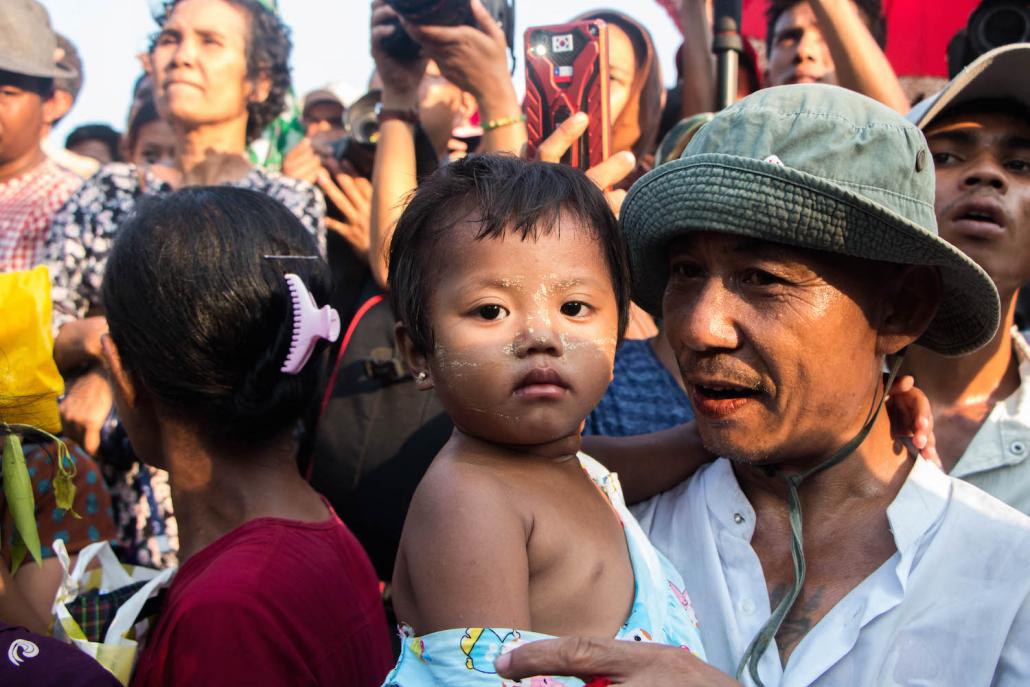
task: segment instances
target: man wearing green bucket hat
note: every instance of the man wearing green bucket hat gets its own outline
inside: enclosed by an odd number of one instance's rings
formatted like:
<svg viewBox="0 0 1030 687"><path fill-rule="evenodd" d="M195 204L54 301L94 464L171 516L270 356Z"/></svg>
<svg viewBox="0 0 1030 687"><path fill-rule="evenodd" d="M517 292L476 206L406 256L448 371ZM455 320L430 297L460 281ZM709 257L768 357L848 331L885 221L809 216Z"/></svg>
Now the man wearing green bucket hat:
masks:
<svg viewBox="0 0 1030 687"><path fill-rule="evenodd" d="M722 111L696 135L680 159L657 168L634 184L620 211L632 258L635 300L664 321L707 448L721 457L678 486L647 501L636 511L644 529L683 574L700 623L708 661L746 685L1016 685L1030 681L1030 519L969 484L956 480L891 440L882 401L909 345L915 343L947 356L963 355L991 341L999 322L999 298L990 278L971 259L938 237L934 208L934 167L924 138L916 127L893 111L863 96L831 86L799 85L763 90ZM710 685L734 682L677 649L567 638L528 645L497 659L501 675L566 674L601 676L618 685Z"/></svg>

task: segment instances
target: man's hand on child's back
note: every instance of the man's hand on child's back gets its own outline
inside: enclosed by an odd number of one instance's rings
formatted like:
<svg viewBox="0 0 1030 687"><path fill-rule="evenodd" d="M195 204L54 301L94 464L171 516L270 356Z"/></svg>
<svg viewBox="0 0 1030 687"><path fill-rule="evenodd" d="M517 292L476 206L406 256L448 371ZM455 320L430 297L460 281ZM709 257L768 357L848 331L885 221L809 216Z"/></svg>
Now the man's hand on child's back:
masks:
<svg viewBox="0 0 1030 687"><path fill-rule="evenodd" d="M498 657L495 662L495 668L501 677L516 680L539 675L570 675L588 682L604 677L609 685L620 687L727 687L740 685L734 679L702 661L685 649L654 643L640 643L621 640L607 640L592 638L564 637L559 639L531 642Z"/></svg>

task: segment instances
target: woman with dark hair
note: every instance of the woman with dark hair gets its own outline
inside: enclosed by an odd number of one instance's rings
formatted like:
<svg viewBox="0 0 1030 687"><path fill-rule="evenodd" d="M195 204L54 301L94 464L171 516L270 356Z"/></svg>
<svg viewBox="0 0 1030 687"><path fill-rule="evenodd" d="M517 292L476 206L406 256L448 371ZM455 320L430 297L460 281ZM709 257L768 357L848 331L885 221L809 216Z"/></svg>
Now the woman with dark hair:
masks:
<svg viewBox="0 0 1030 687"><path fill-rule="evenodd" d="M88 452L96 453L111 407L111 390L99 366L99 340L107 327L99 289L111 246L120 226L142 197L165 195L180 187L208 184L225 184L259 191L285 204L324 247L324 201L312 185L255 167L246 157L246 147L282 109L289 86L290 33L276 15L257 0L179 0L169 3L146 58L157 112L170 125L175 137L174 166L111 164L87 181L55 217L48 258L53 281L55 358L63 374L78 376L70 384L61 409L66 429ZM128 561L160 565L174 562L174 544L160 522L164 514L151 512L150 520L156 524L145 535L148 541L136 541L136 515L162 507L151 497L149 506L134 510L136 501L112 482L123 532L119 543ZM150 495L150 485L137 482L134 492ZM140 481L120 475L114 482Z"/></svg>
<svg viewBox="0 0 1030 687"><path fill-rule="evenodd" d="M651 36L647 29L626 14L610 10L588 12L575 18L576 21L599 19L608 23L609 35L610 113L612 124L612 153L631 151L636 159L637 167L618 184L618 188L628 189L634 181L653 167L657 135L660 126L664 91L660 70Z"/></svg>
<svg viewBox="0 0 1030 687"><path fill-rule="evenodd" d="M392 659L376 578L363 550L327 504L303 479L297 467L298 443L308 430L323 382L327 343L339 336L339 319L326 304L331 289L329 271L306 227L281 204L255 191L220 186L185 189L165 198L147 200L123 226L110 256L102 290L110 331L102 343L119 414L138 455L149 464L167 470L180 524L181 565L143 650L133 685L379 685Z"/></svg>

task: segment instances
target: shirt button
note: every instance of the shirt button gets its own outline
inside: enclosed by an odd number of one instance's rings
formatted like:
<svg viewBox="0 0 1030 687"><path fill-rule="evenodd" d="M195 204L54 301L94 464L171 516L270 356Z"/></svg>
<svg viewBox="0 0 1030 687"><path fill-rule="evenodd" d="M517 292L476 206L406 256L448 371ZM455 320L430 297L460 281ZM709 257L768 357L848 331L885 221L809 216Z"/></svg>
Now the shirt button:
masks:
<svg viewBox="0 0 1030 687"><path fill-rule="evenodd" d="M756 607L754 602L750 599L743 599L740 604L740 610L746 615L752 615L756 611Z"/></svg>
<svg viewBox="0 0 1030 687"><path fill-rule="evenodd" d="M1010 444L1010 450L1013 454L1018 455L1023 455L1026 451L1026 444L1020 441L1015 441Z"/></svg>
<svg viewBox="0 0 1030 687"><path fill-rule="evenodd" d="M738 513L734 513L733 518L735 523L738 524L742 524L745 520L744 516L741 513L737 512Z"/></svg>

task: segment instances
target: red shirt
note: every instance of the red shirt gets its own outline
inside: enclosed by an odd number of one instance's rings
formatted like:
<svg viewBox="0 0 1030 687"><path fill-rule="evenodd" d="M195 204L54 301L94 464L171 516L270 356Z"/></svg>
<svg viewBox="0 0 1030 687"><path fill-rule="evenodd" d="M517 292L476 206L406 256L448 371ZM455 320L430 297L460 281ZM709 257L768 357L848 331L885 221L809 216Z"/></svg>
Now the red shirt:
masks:
<svg viewBox="0 0 1030 687"><path fill-rule="evenodd" d="M0 183L0 272L24 270L30 269L43 261L45 247L50 236L51 222L54 215L82 183L82 179L74 174L65 170L47 158L39 165L17 177Z"/></svg>
<svg viewBox="0 0 1030 687"><path fill-rule="evenodd" d="M366 553L333 512L325 522L311 523L264 517L240 526L189 558L179 569L168 592L164 608L145 645L132 682L134 687L225 685L326 686L379 687L394 661L376 578Z"/></svg>

